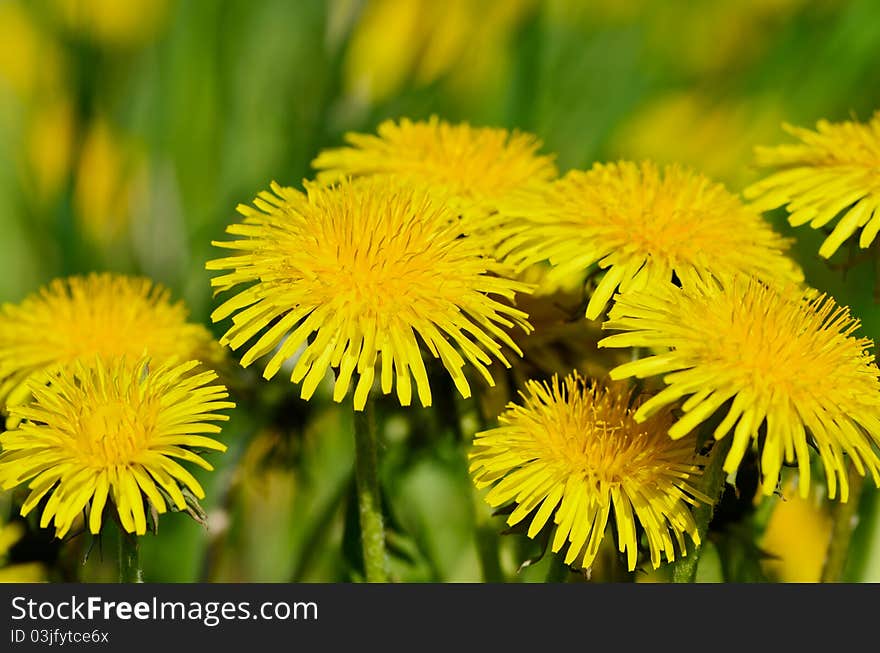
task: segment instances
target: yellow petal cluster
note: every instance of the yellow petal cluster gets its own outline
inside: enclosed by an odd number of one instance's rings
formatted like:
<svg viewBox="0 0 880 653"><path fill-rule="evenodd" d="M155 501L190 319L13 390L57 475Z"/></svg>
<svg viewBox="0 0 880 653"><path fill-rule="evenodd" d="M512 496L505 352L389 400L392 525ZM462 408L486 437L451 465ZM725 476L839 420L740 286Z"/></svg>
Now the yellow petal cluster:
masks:
<svg viewBox="0 0 880 653"><path fill-rule="evenodd" d="M702 473L694 439L672 440L666 435L673 418L669 412L660 411L641 424L633 418L641 403L633 400L631 389L620 384L606 386L585 380L576 371L562 381L555 375L551 383L527 381L521 404L511 403L499 418L499 427L476 434L470 467L477 488L491 487L485 499L492 506L515 505L506 522L511 526L530 518L528 537L535 537L552 519L555 529L550 549L555 553L568 545L564 563L589 568L594 560L612 514L616 528L619 552L625 553L630 571L637 565L639 531L643 529L649 547L652 567L657 568L663 557L672 562L677 551L686 556L685 534L699 545L700 537L689 506L709 501L694 487Z"/></svg>
<svg viewBox="0 0 880 653"><path fill-rule="evenodd" d="M54 366L69 364L79 359L91 360L96 356L107 358L126 356L134 360L148 354L153 361L198 359L211 366L219 362L222 351L204 325L187 322L187 311L182 302L172 302L168 290L146 278L107 273L93 273L88 275L57 279L16 304L8 303L0 306L0 405L14 405L29 399L28 380L45 378Z"/></svg>
<svg viewBox="0 0 880 653"><path fill-rule="evenodd" d="M720 184L678 165L661 168L650 162L623 162L594 165L589 171L572 171L538 192L518 197L502 207L502 213L521 217L517 234L507 239L498 254L521 268L547 259L554 268L552 274L563 277L598 265L600 278L585 311L588 319L598 319L617 288L622 292L649 289L676 281L688 287L707 277L724 280L738 274L753 275L767 281L799 282L804 278L798 266L784 254L791 243L773 231L757 212L751 210Z"/></svg>
<svg viewBox="0 0 880 653"><path fill-rule="evenodd" d="M354 409L363 409L378 367L382 393L389 394L395 385L401 405L410 405L413 379L422 405L431 405L432 396L422 350L440 360L463 397L471 395L464 369L467 364L479 372L489 385L494 383L488 367L494 359L509 367L502 346L521 352L505 329L515 326L531 331L526 314L511 305L516 292L528 292L531 286L506 278L500 265L484 255L476 239L462 238L448 207L425 192L382 176L326 186L306 182L306 193L275 185L255 199L255 207L238 207L245 219L226 228L237 239L213 243L235 254L208 262L207 269L224 271L211 282L219 292L238 289L211 314L215 322L231 316L233 323L220 341L235 351L260 334L240 359L244 367L271 352L263 377L272 378L288 360L292 363L291 382L301 384L301 396L308 400L332 367L336 375L333 400L343 401L355 374Z"/></svg>
<svg viewBox="0 0 880 653"><path fill-rule="evenodd" d="M20 511L25 516L48 498L41 510L40 527L54 526L59 539L69 532L77 517L86 511L88 528L93 533L100 532L108 502L125 531L144 535L150 510L162 514L170 507L187 510L185 491L200 499L205 497L201 484L181 463L191 463L210 471L212 467L198 452L202 450L226 451L226 446L208 435L220 433L220 427L212 422L228 420L228 416L215 412L234 407L224 386L211 383L217 378L214 372L191 373L200 364L193 360L182 364L164 363L152 369L147 358L134 363L122 358L107 361L98 357L89 362L78 361L71 366L53 371L48 384L32 382L33 403L12 408L13 414L21 420L17 428L0 435L0 486L6 490L26 483L30 492Z"/></svg>
<svg viewBox="0 0 880 653"><path fill-rule="evenodd" d="M826 120L818 121L815 131L784 124L784 129L797 139L799 143L756 148L757 165L777 170L744 190L745 197L754 200L753 209L768 210L783 206L789 214L789 222L796 227L805 224L816 230L834 222L834 227L819 249L820 257L829 258L851 236L859 232L859 247L866 248L874 241L880 228L880 117L880 111L867 123L852 121L833 123Z"/></svg>
<svg viewBox="0 0 880 653"><path fill-rule="evenodd" d="M649 418L655 411L686 398L681 407L683 414L669 430L671 438L682 438L719 411L726 414L714 429L715 440L732 435L732 443L723 470L735 473L748 447L759 442L763 492L769 496L776 489L783 463L798 463L800 495L808 496L810 480L810 448L814 446L824 466L830 498L848 499L847 456L862 476L868 472L880 483L880 379L874 356L867 351L872 341L853 335L859 325L846 308L837 305L833 299L810 290L772 288L753 280L737 279L723 287L710 283L684 290L669 286L662 292L619 295L603 328L623 332L601 340L599 347L641 347L642 356L611 371L612 379L660 376L666 388L643 404L634 416L640 421Z"/></svg>

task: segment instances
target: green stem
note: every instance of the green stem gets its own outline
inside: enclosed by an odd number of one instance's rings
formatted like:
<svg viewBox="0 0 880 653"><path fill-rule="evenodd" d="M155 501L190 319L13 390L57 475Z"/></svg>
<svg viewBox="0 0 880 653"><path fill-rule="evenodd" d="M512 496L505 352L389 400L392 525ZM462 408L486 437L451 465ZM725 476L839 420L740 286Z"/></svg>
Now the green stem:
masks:
<svg viewBox="0 0 880 653"><path fill-rule="evenodd" d="M835 505L833 513L833 526L821 578L822 582L842 582L854 530L855 523L865 479L855 471L851 463L846 467L849 480L849 494L847 502L840 502Z"/></svg>
<svg viewBox="0 0 880 653"><path fill-rule="evenodd" d="M701 544L705 541L710 523L714 512L714 508L720 498L726 477L723 467L724 460L731 446L732 438L728 436L715 443L709 455L709 459L704 469L701 483L698 489L712 501L708 504L700 503L694 510L694 517ZM688 545L688 555L682 557L672 565L672 582L677 583L693 583L696 577L702 546L694 546Z"/></svg>
<svg viewBox="0 0 880 653"><path fill-rule="evenodd" d="M546 578L544 583L562 583L566 582L570 574L570 570L569 565L564 564L562 555L548 554L551 555L551 559Z"/></svg>
<svg viewBox="0 0 880 653"><path fill-rule="evenodd" d="M376 437L372 401L368 399L364 411L354 411L354 427L356 446L355 469L365 574L367 582L376 583L388 582L388 576L384 529L381 505L377 466Z"/></svg>
<svg viewBox="0 0 880 653"><path fill-rule="evenodd" d="M491 518L491 511L472 482L468 468L467 456L462 466L471 492L471 509L474 521L474 539L484 583L500 583L505 582L505 575L502 568L500 558L500 537L497 524ZM472 402L477 422L477 431L482 432L489 428L488 421L483 409L482 396L478 393ZM472 435L468 434L468 440L472 440Z"/></svg>
<svg viewBox="0 0 880 653"><path fill-rule="evenodd" d="M140 565L139 546L139 541L138 536L125 532L120 528L119 541L119 583L143 583L143 573Z"/></svg>
<svg viewBox="0 0 880 653"><path fill-rule="evenodd" d="M474 537L484 583L499 583L504 582L504 574L501 566L499 554L500 538L495 527L485 515L485 509L481 500L477 495L476 491L473 491L472 500L474 504L473 508L474 518Z"/></svg>

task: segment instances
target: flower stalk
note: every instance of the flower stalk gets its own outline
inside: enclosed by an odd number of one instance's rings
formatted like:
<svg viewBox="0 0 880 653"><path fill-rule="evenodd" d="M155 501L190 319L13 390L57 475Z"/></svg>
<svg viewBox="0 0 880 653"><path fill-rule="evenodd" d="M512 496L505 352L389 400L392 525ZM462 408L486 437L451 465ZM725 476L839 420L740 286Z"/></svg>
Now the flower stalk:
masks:
<svg viewBox="0 0 880 653"><path fill-rule="evenodd" d="M847 472L849 479L849 494L847 502L839 502L834 506L833 517L833 525L821 578L821 582L842 582L858 514L860 500L865 481L865 477L855 472L851 462L847 467Z"/></svg>
<svg viewBox="0 0 880 653"><path fill-rule="evenodd" d="M388 583L388 575L384 525L381 507L381 497L378 476L375 420L372 400L368 399L363 411L354 411L354 428L356 447L355 470L365 576L368 583Z"/></svg>
<svg viewBox="0 0 880 653"><path fill-rule="evenodd" d="M700 543L672 565L672 580L676 583L691 583L695 582L703 544L708 532L708 528L713 516L715 507L720 499L727 474L723 470L723 464L731 445L731 438L724 438L715 442L709 455L709 459L703 473L700 491L712 500L711 503L698 505L694 510L694 518L696 522Z"/></svg>
<svg viewBox="0 0 880 653"><path fill-rule="evenodd" d="M119 583L143 583L143 573L140 562L139 540L137 536L120 529L118 553L119 573Z"/></svg>

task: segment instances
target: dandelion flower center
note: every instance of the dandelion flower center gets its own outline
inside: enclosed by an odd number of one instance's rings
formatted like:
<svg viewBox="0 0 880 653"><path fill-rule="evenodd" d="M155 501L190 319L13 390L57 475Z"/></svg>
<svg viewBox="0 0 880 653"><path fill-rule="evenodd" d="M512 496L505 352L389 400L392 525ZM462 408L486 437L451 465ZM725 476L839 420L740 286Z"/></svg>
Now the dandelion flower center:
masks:
<svg viewBox="0 0 880 653"><path fill-rule="evenodd" d="M501 208L502 212L521 216L520 225L499 251L521 268L546 259L554 266L553 274L563 278L596 264L605 271L587 306L586 317L596 320L602 312L616 289L626 292L668 283L675 277L685 286L698 282L707 275L722 279L741 272L769 280L801 281L802 275L795 263L783 255L790 242L776 234L757 213L749 210L720 184L675 165L661 170L651 162L597 164L589 171L571 171L561 179L546 186L542 192L521 196Z"/></svg>
<svg viewBox="0 0 880 653"><path fill-rule="evenodd" d="M634 569L637 559L637 528L639 523L647 535L653 567L659 566L663 554L669 561L675 558L675 542L683 555L686 551L683 535L687 533L696 543L700 540L688 505L707 500L691 485L700 475L694 440L674 441L665 435L672 419L668 413L660 413L644 424L637 423L632 415L639 402L632 402L631 390L619 385L605 387L588 383L575 372L562 382L555 375L551 383L527 382L522 405L511 404L499 418L498 428L476 434L470 466L477 488L492 486L485 499L494 507L511 502L516 504L507 521L512 526L532 515L527 535L534 538L554 515L555 532L551 549L557 553L567 541L569 546L564 562L590 567L596 555L612 510L617 527L619 551L627 553L629 568Z"/></svg>
<svg viewBox="0 0 880 653"><path fill-rule="evenodd" d="M117 399L85 408L76 435L74 451L80 455L84 463L97 468L128 464L134 461L149 445L157 417L155 407L143 405L134 407Z"/></svg>

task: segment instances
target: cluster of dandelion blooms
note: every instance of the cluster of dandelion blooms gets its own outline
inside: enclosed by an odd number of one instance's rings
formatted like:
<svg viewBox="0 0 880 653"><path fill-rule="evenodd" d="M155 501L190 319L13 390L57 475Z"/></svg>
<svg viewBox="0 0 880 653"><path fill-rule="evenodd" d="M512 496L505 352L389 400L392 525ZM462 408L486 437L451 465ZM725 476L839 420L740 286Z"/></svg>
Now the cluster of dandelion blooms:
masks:
<svg viewBox="0 0 880 653"><path fill-rule="evenodd" d="M704 176L673 165L661 170L651 162L595 164L589 171L571 171L562 178L545 186L540 192L525 193L501 208L502 213L520 217L519 230L502 245L499 255L521 267L548 259L553 267L550 275L566 276L597 264L605 272L591 296L585 314L590 320L599 318L617 288L624 292L669 284L674 278L687 287L709 275L720 280L742 272L769 281L801 281L803 277L797 265L783 254L791 243L774 232L758 213L746 208L737 197Z"/></svg>
<svg viewBox="0 0 880 653"><path fill-rule="evenodd" d="M208 435L221 432L216 422L229 419L218 411L234 407L223 385L211 383L217 378L214 372L193 373L198 361L175 364L166 362L151 370L148 359L131 362L122 357L107 361L99 357L92 362L82 361L52 371L49 383L32 382L29 386L34 398L30 405L10 407L20 421L16 429L0 434L0 485L4 490L26 483L30 492L20 511L25 516L47 497L40 519L41 528L53 523L58 538L65 536L84 509L88 512L88 529L93 533L100 533L105 506L111 502L123 530L140 535L147 531L147 515L165 513L169 506L183 511L188 507L185 491L200 499L205 496L200 483L181 463L190 463L208 470L213 468L197 451L206 450L225 451L226 446Z"/></svg>
<svg viewBox="0 0 880 653"><path fill-rule="evenodd" d="M701 539L689 506L708 501L695 487L701 477L700 460L695 454L694 439L676 441L666 436L673 419L668 411L659 411L642 424L633 419L640 402L632 400L632 390L620 384L607 386L587 382L575 372L560 382L556 375L551 382L527 381L520 406L512 402L499 418L499 427L475 435L470 467L477 488L491 487L485 499L491 506L516 505L506 521L512 526L531 516L528 537L535 537L553 516L555 527L551 548L555 554L567 543L566 563L589 568L594 561L612 511L617 530L619 552L626 552L628 568L633 571L637 562L639 526L644 530L650 551L651 563L657 569L663 557L672 562L676 548L686 556L685 534L697 545Z"/></svg>
<svg viewBox="0 0 880 653"><path fill-rule="evenodd" d="M0 310L0 405L23 403L29 398L28 381L33 378L45 377L54 366L71 363L79 359L90 359L97 355L105 357L126 356L134 359L148 354L154 362L174 359L181 362L195 358L213 366L222 352L204 325L187 322L187 311L181 302L171 303L169 291L146 278L106 273L88 275L57 279L17 304L4 304Z"/></svg>
<svg viewBox="0 0 880 653"><path fill-rule="evenodd" d="M758 165L778 170L744 190L745 197L753 199L756 210L770 210L784 205L789 214L789 222L796 227L808 223L817 230L839 217L836 224L819 249L820 257L829 258L851 236L860 230L859 247L866 248L874 242L880 227L880 111L867 124L851 121L836 123L823 120L818 123L815 131L788 125L783 127L801 142L773 147L759 147L756 151Z"/></svg>
<svg viewBox="0 0 880 653"><path fill-rule="evenodd" d="M682 438L730 401L725 417L713 431L717 440L733 432L732 445L724 464L724 471L735 472L749 446L765 433L760 458L764 494L775 491L783 462L797 462L801 495L807 497L810 480L809 443L816 447L826 472L829 498L836 498L838 484L841 502L848 499L848 484L844 454L848 454L860 475L868 471L880 483L880 461L876 449L880 438L880 383L874 357L866 351L872 342L852 335L860 324L830 298L811 290L772 288L752 279L738 278L722 286L712 282L681 290L670 286L661 291L620 294L602 328L624 332L600 340L599 347L640 347L657 352L611 370L612 378L661 376L666 388L639 407L635 419L649 419L654 412L688 396L682 406L683 416L668 430L671 438Z"/></svg>
<svg viewBox="0 0 880 653"><path fill-rule="evenodd" d="M290 381L301 384L301 397L309 399L330 368L337 370L333 400L343 401L357 373L353 399L355 409L363 410L379 364L382 393L389 394L395 385L400 404L410 405L413 379L420 402L426 407L433 401L421 347L440 360L463 396L470 396L470 386L463 369L469 363L489 384L494 383L487 367L494 359L509 367L502 346L520 352L505 329L515 326L530 330L526 314L511 305L516 292L528 292L531 286L506 278L499 263L484 255L476 239L460 238L448 208L425 192L385 177L348 180L329 187L307 182L305 193L275 185L255 200L256 208L238 207L246 220L229 226L226 231L239 239L213 243L236 254L209 262L208 269L227 271L211 280L218 292L244 286L217 308L210 317L215 321L234 316L221 342L236 350L260 333L240 360L244 366L271 352L263 377L272 379L286 360L296 358Z"/></svg>
<svg viewBox="0 0 880 653"><path fill-rule="evenodd" d="M476 434L468 462L473 481L493 508L511 508L506 522L536 539L543 532L566 565L591 568L608 533L632 572L646 551L653 569L684 556L706 536L694 509L712 504L724 480L703 472L713 451L727 474L736 473L749 449L758 452L763 493L774 493L786 464L797 465L801 496L809 494L812 447L823 465L829 498L849 499L848 463L880 484L880 372L848 309L804 285L803 272L786 254L790 244L761 217L761 211L786 206L792 223L819 228L840 217L819 253L826 258L859 229L862 248L880 232L880 113L869 124L820 122L816 131L788 128L802 143L758 150L759 164L781 169L745 191L754 204L745 204L721 184L684 167L622 161L559 174L533 135L429 119L382 122L376 134L347 134L347 146L323 150L311 163L320 172L300 190L272 184L225 229L231 239L212 243L228 253L206 264L215 293L225 295L211 315L212 322L231 320L219 343L160 287L148 280L104 273L56 280L18 304L0 307L0 402L10 429L0 435L0 489L27 487L22 516L41 506L40 526L62 538L82 524L96 535L110 517L127 533L142 535L168 510L186 510L206 494L188 466L212 469L204 453L227 449L216 437L233 404L213 371L224 346L239 352L244 368L261 359L266 380L285 370L306 401L333 372L332 400L352 399L356 450L355 473L366 579L388 580L374 430L367 407L375 386L402 406L433 404L428 358L437 359L463 398L471 397L473 375L494 386L492 367L531 347L534 371L580 366L609 381L585 379L578 370L549 381L529 380L498 418L498 426ZM601 342L613 356L573 362L518 336L535 331L521 297L535 291L523 275L549 263L548 285L577 276L575 298L593 271L598 279L575 329L552 313L540 320L581 341L566 351L598 348L589 332L607 310ZM663 386L656 394L636 396L629 378L657 377ZM726 447L698 447L698 432L718 413L712 436ZM616 348L633 348L631 359L618 358Z"/></svg>

